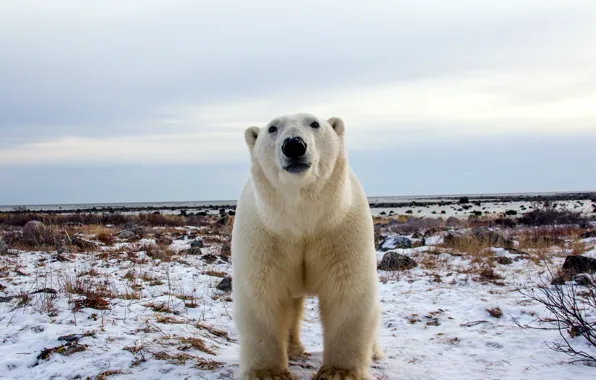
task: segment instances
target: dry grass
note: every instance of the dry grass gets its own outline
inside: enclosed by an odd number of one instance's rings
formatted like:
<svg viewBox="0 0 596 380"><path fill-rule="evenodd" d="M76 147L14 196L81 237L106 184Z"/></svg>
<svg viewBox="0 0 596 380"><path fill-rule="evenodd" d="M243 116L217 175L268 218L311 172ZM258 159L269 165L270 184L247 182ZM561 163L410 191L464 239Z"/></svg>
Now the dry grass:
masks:
<svg viewBox="0 0 596 380"><path fill-rule="evenodd" d="M502 286L505 284L501 280L504 278L493 270L493 268L485 264L480 267L474 280L479 282L486 283L488 282L497 285Z"/></svg>
<svg viewBox="0 0 596 380"><path fill-rule="evenodd" d="M144 244L137 249L140 251L144 251L147 255L149 257L154 260L159 260L165 262L171 262L173 257L176 253L167 247L154 244Z"/></svg>
<svg viewBox="0 0 596 380"><path fill-rule="evenodd" d="M195 325L196 328L208 331L208 332L217 337L225 338L227 341L231 342L232 340L226 331L220 330L208 325L201 323L199 323Z"/></svg>
<svg viewBox="0 0 596 380"><path fill-rule="evenodd" d="M72 311L78 311L84 308L90 308L98 310L110 310L110 300L116 299L117 295L112 289L109 288L107 281L99 281L97 282L87 277L85 278L78 277L73 278L69 276L65 276L61 281L63 290L69 295L69 303L72 303Z"/></svg>
<svg viewBox="0 0 596 380"><path fill-rule="evenodd" d="M227 274L224 272L222 272L210 270L208 271L203 272L203 274L214 277L222 278L226 276Z"/></svg>
<svg viewBox="0 0 596 380"><path fill-rule="evenodd" d="M164 351L161 351L153 353L153 357L158 360L168 361L168 363L178 365L184 365L188 360L198 359L197 357L184 353L177 353L173 355L168 353Z"/></svg>
<svg viewBox="0 0 596 380"><path fill-rule="evenodd" d="M156 322L164 324L184 324L187 322L186 321L172 317L172 316L161 314L156 314L155 317Z"/></svg>
<svg viewBox="0 0 596 380"><path fill-rule="evenodd" d="M121 375L130 374L130 372L126 372L123 370L107 370L100 372L95 378L95 380L104 380L111 376Z"/></svg>
<svg viewBox="0 0 596 380"><path fill-rule="evenodd" d="M503 312L502 311L499 307L494 307L496 308L490 308L485 310L493 317L496 318L500 318L503 316Z"/></svg>
<svg viewBox="0 0 596 380"><path fill-rule="evenodd" d="M199 338L195 337L190 338L184 337L179 339L182 344L179 349L183 351L186 351L190 349L195 349L207 353L211 355L217 355L214 351L208 348L203 340Z"/></svg>
<svg viewBox="0 0 596 380"><path fill-rule="evenodd" d="M159 303L149 302L151 303L147 303L143 304L143 306L151 309L155 312L160 313L164 313L179 314L179 312L174 311L166 302Z"/></svg>
<svg viewBox="0 0 596 380"><path fill-rule="evenodd" d="M450 249L462 254L471 256L473 263L477 263L484 262L486 258L489 258L493 256L493 252L491 250L492 244L486 239L477 238L475 235L466 235L464 236L457 236L451 239L447 239L444 243L437 246L437 247Z"/></svg>
<svg viewBox="0 0 596 380"><path fill-rule="evenodd" d="M588 250L586 243L579 241L578 242L577 240L573 242L571 246L571 255L580 255L584 253Z"/></svg>

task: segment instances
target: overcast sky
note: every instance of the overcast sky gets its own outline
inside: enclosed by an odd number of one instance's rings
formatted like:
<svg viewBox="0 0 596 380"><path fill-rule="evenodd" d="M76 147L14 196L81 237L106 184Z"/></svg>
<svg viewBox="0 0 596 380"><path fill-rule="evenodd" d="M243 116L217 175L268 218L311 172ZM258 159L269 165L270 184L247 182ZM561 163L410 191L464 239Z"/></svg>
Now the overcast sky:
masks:
<svg viewBox="0 0 596 380"><path fill-rule="evenodd" d="M324 118L339 116L345 120L348 155L369 196L402 195L596 190L596 0L409 1L181 1L177 0L31 1L0 1L0 204L207 200L236 199L248 173L248 154L243 137L244 129L285 113L310 112Z"/></svg>

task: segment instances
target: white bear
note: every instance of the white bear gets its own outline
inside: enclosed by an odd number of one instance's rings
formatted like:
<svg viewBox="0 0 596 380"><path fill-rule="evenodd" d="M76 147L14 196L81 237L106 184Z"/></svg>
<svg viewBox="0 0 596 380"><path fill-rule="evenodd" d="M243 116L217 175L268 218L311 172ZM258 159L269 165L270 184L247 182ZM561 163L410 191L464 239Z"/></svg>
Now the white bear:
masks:
<svg viewBox="0 0 596 380"><path fill-rule="evenodd" d="M323 365L312 379L370 379L369 367L373 358L380 358L381 354L376 343L380 312L372 218L366 196L357 178L349 166L344 146L344 122L339 118L323 120L309 114L293 114L274 119L263 128L251 127L244 132L251 157L251 174L243 189L238 202L233 228L232 251L234 315L240 346L240 378L245 379L294 379L288 368L288 356L300 355L304 351L299 334L304 296L318 296L323 329Z"/></svg>

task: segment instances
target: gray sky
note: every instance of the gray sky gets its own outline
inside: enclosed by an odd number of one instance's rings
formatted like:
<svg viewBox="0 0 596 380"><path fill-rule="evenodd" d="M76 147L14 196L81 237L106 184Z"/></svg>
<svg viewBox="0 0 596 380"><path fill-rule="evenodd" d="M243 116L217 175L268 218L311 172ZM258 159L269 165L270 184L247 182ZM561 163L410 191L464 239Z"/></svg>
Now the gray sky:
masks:
<svg viewBox="0 0 596 380"><path fill-rule="evenodd" d="M248 154L243 139L243 130L285 113L311 112L323 117L339 116L345 119L349 159L370 196L382 195L581 190L596 190L593 164L596 160L596 7L594 0L488 1L319 1L285 2L263 1L91 1L44 1L3 1L0 7L0 204L236 199L248 170Z"/></svg>

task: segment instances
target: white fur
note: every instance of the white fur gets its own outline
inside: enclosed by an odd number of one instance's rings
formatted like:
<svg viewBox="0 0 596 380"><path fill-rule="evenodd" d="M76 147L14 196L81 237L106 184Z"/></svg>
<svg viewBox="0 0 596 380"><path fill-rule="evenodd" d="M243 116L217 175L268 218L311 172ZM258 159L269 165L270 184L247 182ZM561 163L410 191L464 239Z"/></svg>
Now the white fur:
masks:
<svg viewBox="0 0 596 380"><path fill-rule="evenodd" d="M296 114L276 118L263 128L251 127L246 130L245 137L251 156L251 175L243 190L238 203L233 231L232 246L234 315L240 339L241 363L240 374L243 379L292 379L288 369L288 355L299 355L303 350L299 337L303 298L308 295L317 295L319 299L324 338L323 366L315 378L368 379L371 357L381 355L375 343L380 314L372 220L367 199L359 182L349 166L344 147L344 122L338 118L322 120L308 114ZM281 147L286 138L300 136L307 144L306 158L313 164L303 173L289 173L283 169L284 159ZM268 133L271 125L277 126L277 133ZM312 121L319 122L320 128L311 128Z"/></svg>

